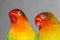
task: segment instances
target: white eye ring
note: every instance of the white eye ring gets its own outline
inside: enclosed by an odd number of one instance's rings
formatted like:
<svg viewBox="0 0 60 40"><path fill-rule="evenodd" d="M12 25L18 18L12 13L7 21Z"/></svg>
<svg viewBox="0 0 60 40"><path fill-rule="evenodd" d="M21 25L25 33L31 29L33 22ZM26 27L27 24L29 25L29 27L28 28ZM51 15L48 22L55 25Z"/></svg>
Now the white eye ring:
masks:
<svg viewBox="0 0 60 40"><path fill-rule="evenodd" d="M45 18L46 16L47 15L43 14L42 13L41 18Z"/></svg>
<svg viewBox="0 0 60 40"><path fill-rule="evenodd" d="M21 16L22 14L21 10L20 12L19 10L18 15Z"/></svg>

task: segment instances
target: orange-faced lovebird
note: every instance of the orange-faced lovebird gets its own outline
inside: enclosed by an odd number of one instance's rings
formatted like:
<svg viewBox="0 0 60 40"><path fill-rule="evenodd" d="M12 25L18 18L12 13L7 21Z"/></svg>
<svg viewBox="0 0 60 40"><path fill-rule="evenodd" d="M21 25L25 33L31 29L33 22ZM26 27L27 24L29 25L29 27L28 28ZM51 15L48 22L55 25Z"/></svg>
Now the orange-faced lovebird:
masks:
<svg viewBox="0 0 60 40"><path fill-rule="evenodd" d="M14 9L9 12L10 24L10 29L7 36L6 35L6 40L38 40L37 36L35 32L31 26L27 18L22 10L18 9Z"/></svg>
<svg viewBox="0 0 60 40"><path fill-rule="evenodd" d="M39 40L60 40L60 23L56 17L52 12L41 12L43 13L39 13L35 18L35 22L36 26L39 30L39 35L38 33Z"/></svg>

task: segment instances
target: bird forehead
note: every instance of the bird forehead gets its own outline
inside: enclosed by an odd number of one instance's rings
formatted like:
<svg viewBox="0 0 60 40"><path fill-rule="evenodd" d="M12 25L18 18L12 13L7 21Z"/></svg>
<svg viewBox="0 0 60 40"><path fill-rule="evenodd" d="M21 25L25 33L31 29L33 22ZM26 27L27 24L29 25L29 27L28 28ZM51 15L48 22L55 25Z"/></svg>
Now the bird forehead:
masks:
<svg viewBox="0 0 60 40"><path fill-rule="evenodd" d="M13 11L10 13L17 14L18 14L19 11L18 10L16 11L17 10Z"/></svg>

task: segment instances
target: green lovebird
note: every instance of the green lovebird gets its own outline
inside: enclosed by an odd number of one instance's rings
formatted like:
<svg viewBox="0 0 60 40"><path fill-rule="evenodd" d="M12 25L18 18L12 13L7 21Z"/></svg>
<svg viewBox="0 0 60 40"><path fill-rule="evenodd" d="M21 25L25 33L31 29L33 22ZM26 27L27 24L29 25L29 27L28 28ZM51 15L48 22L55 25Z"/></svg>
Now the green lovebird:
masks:
<svg viewBox="0 0 60 40"><path fill-rule="evenodd" d="M18 9L14 9L9 12L10 24L10 29L6 37L6 40L38 40L38 38L35 32L32 28L27 18L22 10Z"/></svg>
<svg viewBox="0 0 60 40"><path fill-rule="evenodd" d="M39 35L38 33L39 40L60 40L60 23L56 17L52 12L41 12L43 13L39 13L35 18L35 22L36 26L39 30Z"/></svg>

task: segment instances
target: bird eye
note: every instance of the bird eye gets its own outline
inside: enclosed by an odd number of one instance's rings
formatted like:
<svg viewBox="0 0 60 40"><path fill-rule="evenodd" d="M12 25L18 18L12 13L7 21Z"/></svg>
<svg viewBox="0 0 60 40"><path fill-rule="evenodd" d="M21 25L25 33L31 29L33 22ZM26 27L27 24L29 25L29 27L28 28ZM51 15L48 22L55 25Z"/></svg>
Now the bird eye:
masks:
<svg viewBox="0 0 60 40"><path fill-rule="evenodd" d="M22 13L20 10L18 13L19 16L23 14Z"/></svg>
<svg viewBox="0 0 60 40"><path fill-rule="evenodd" d="M41 18L45 18L46 16L47 15L43 14L42 13Z"/></svg>

